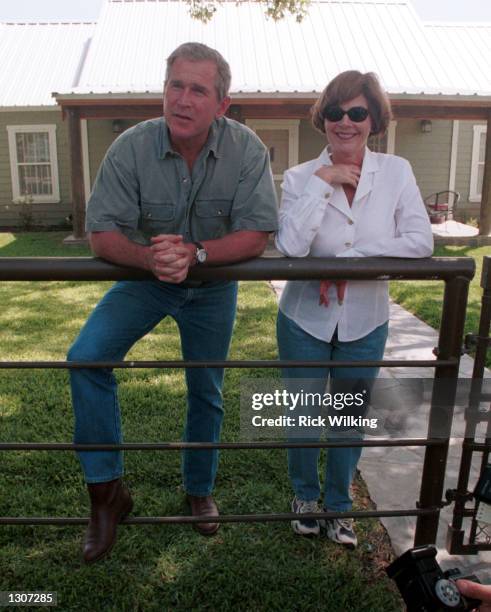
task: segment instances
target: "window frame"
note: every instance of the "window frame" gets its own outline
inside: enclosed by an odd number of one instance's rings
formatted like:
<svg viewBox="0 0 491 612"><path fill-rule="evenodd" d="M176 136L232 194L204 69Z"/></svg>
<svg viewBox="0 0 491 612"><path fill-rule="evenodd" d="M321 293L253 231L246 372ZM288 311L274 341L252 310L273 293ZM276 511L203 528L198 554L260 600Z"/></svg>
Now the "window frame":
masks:
<svg viewBox="0 0 491 612"><path fill-rule="evenodd" d="M299 153L299 130L300 120L284 119L246 119L246 125L257 133L257 130L263 129L278 130L288 130L289 137L288 154L288 165L287 169L292 167L298 165ZM283 179L283 174L273 174L273 178L275 181L279 181Z"/></svg>
<svg viewBox="0 0 491 612"><path fill-rule="evenodd" d="M479 165L485 163L485 160L479 161L480 143L482 135L487 133L487 127L485 124L473 125L473 137L471 161L470 186L469 191L469 201L474 202L482 200L482 186L480 193L478 190L478 184L477 186Z"/></svg>
<svg viewBox="0 0 491 612"><path fill-rule="evenodd" d="M56 124L28 124L24 125L7 125L9 152L11 171L12 189L13 203L21 203L28 196L21 194L18 168L19 164L17 155L16 136L19 133L48 133L48 139L51 172L52 194L45 195L33 194L30 196L33 203L60 203L60 197L57 147L56 142Z"/></svg>

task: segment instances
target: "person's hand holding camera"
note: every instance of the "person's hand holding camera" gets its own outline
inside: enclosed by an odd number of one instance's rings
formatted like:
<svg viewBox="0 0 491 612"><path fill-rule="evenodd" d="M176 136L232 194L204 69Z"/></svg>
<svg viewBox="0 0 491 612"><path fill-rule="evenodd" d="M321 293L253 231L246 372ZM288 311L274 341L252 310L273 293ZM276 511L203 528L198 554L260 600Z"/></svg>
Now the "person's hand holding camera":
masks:
<svg viewBox="0 0 491 612"><path fill-rule="evenodd" d="M457 580L456 584L461 594L468 598L478 599L482 601L481 605L476 609L480 612L491 612L491 585L485 585L466 580Z"/></svg>

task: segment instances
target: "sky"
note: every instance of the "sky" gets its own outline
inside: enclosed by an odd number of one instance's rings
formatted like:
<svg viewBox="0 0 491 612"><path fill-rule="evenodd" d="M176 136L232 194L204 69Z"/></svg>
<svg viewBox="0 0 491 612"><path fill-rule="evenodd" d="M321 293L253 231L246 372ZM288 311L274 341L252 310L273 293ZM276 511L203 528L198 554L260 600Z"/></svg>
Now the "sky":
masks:
<svg viewBox="0 0 491 612"><path fill-rule="evenodd" d="M97 19L103 0L0 0L0 21L51 20L84 20L93 21ZM487 0L412 0L413 6L423 20L455 21L491 21L491 2Z"/></svg>

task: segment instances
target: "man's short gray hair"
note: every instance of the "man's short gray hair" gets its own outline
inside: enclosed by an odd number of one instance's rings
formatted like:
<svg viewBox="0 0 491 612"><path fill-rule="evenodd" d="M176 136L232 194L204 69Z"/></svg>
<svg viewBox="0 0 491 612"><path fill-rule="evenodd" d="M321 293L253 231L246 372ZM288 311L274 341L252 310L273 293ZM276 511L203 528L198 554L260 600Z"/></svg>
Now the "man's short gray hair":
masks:
<svg viewBox="0 0 491 612"><path fill-rule="evenodd" d="M219 102L228 95L231 81L231 71L228 63L219 52L201 43L193 42L188 42L181 45L175 49L167 59L165 83L167 83L172 65L179 57L191 61L210 61L216 64L217 70L217 75L215 85L217 95Z"/></svg>

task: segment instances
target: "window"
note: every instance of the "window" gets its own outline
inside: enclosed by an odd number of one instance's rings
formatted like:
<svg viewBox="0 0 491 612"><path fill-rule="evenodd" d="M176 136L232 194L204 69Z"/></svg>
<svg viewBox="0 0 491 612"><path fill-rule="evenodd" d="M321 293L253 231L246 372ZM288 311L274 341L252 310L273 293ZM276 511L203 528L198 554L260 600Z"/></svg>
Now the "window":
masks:
<svg viewBox="0 0 491 612"><path fill-rule="evenodd" d="M486 138L486 125L473 125L473 140L471 164L471 171L470 186L469 201L480 201L482 197L482 192L484 169Z"/></svg>
<svg viewBox="0 0 491 612"><path fill-rule="evenodd" d="M13 200L17 202L27 197L31 197L33 202L59 202L60 198L59 190L56 143L56 125L24 125L22 126L7 126L11 169Z"/></svg>
<svg viewBox="0 0 491 612"><path fill-rule="evenodd" d="M287 120L251 119L246 121L247 125L256 132L258 136L268 148L273 176L278 190L283 177L283 172L290 167L298 164L299 134L299 120Z"/></svg>

